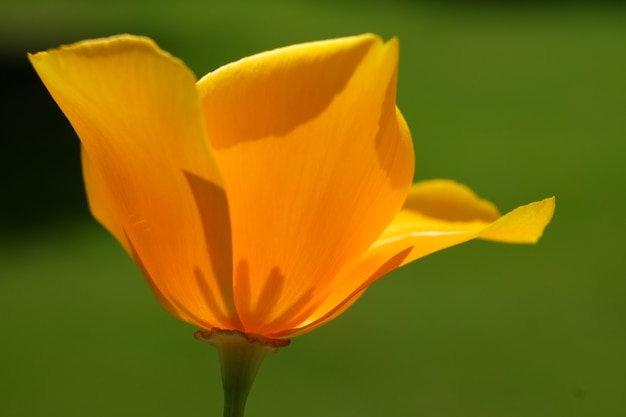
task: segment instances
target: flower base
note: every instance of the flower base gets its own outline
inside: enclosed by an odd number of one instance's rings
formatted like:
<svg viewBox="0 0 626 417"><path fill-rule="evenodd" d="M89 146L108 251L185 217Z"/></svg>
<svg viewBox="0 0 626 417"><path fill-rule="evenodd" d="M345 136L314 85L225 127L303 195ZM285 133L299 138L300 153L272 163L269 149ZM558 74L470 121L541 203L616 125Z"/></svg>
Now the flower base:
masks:
<svg viewBox="0 0 626 417"><path fill-rule="evenodd" d="M243 417L246 400L259 368L267 354L276 351L281 347L289 345L290 339L269 339L236 331L214 329L207 331L197 331L194 335L196 339L204 341L216 347L218 352L221 368L224 393L224 417Z"/></svg>

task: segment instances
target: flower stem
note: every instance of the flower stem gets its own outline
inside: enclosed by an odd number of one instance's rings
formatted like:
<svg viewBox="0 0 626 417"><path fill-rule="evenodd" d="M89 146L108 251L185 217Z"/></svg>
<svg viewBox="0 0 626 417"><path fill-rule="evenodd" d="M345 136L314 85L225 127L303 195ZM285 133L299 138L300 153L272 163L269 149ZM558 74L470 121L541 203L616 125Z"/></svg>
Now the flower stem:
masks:
<svg viewBox="0 0 626 417"><path fill-rule="evenodd" d="M224 396L224 417L243 417L247 397L261 364L268 353L275 352L278 348L289 344L291 340L269 339L248 335L238 331L233 331L213 329L209 331L199 331L194 334L196 338L207 342L217 348L221 367Z"/></svg>

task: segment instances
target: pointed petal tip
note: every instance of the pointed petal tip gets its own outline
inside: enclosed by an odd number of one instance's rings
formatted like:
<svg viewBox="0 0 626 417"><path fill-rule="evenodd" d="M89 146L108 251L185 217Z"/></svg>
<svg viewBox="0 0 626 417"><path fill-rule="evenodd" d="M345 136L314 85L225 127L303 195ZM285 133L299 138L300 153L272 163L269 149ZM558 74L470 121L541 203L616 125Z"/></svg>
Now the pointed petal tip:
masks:
<svg viewBox="0 0 626 417"><path fill-rule="evenodd" d="M380 43L380 44L395 45L399 44L399 40L397 36L392 36L386 41L379 35L375 33L371 32L366 32L361 34L352 36L348 36L348 38L352 37L353 38L359 38L366 39ZM336 39L341 39L340 37Z"/></svg>
<svg viewBox="0 0 626 417"><path fill-rule="evenodd" d="M550 222L554 214L556 203L555 196L538 201L517 208L503 216L480 233L478 237L482 239L491 240L506 243L511 243L532 244L537 242L542 236L545 229Z"/></svg>
<svg viewBox="0 0 626 417"><path fill-rule="evenodd" d="M41 52L32 53L28 52L27 55L27 56L30 62L32 63L35 61L39 61L45 59L47 52L43 51Z"/></svg>
<svg viewBox="0 0 626 417"><path fill-rule="evenodd" d="M385 44L392 48L399 49L399 38L396 36L394 36L389 39L389 40L385 42Z"/></svg>

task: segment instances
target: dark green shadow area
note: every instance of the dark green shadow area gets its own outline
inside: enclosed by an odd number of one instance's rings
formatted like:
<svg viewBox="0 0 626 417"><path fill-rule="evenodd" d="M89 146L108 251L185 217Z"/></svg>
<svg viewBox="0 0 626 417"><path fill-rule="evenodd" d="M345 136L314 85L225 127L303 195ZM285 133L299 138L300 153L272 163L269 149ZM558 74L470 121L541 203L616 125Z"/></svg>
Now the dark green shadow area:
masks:
<svg viewBox="0 0 626 417"><path fill-rule="evenodd" d="M626 289L622 249L626 136L626 10L614 5L524 3L516 6L371 1L169 2L8 1L0 3L0 74L2 105L0 124L1 189L0 234L0 414L11 416L149 416L219 415L222 398L217 353L193 339L194 328L171 318L156 302L137 269L117 243L89 217L83 196L77 139L28 64L25 54L86 38L126 32L148 35L185 62L200 76L218 66L256 52L296 42L367 32L399 37L401 46L398 102L414 135L417 178L447 177L464 182L504 210L556 194L558 211L544 238L537 246L510 246L478 241L421 260L377 282L349 311L335 321L304 336L265 360L247 404L247 416L396 416L539 417L618 416L626 414L626 335L624 328Z"/></svg>

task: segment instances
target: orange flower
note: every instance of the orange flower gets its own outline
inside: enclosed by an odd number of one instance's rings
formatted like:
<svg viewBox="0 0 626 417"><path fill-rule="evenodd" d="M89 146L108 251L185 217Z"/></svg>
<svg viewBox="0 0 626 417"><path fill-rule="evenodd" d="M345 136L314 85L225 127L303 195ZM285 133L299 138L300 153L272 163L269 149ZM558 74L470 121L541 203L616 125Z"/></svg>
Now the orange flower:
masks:
<svg viewBox="0 0 626 417"><path fill-rule="evenodd" d="M409 131L395 104L399 44L395 38L385 44L373 34L297 45L255 55L220 68L197 81L185 64L159 49L150 39L124 35L82 42L29 56L32 64L81 139L85 184L91 209L95 217L118 239L140 268L159 301L174 316L205 329L233 330L260 338L287 339L306 332L335 318L357 299L371 283L392 270L425 255L474 238L523 243L536 242L554 212L554 198L520 207L501 218L493 205L476 197L468 188L450 181L439 180L412 184L414 157Z"/></svg>

